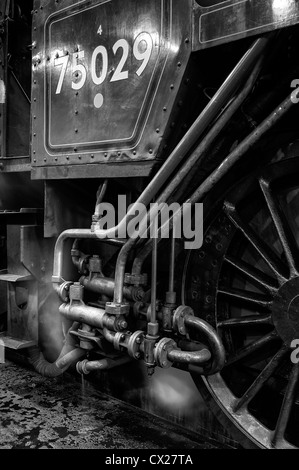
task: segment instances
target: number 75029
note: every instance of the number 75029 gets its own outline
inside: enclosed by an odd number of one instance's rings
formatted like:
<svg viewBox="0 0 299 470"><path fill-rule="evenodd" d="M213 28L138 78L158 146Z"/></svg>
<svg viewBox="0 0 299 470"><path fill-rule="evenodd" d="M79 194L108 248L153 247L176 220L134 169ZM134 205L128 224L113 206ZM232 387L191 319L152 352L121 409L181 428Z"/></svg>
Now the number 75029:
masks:
<svg viewBox="0 0 299 470"><path fill-rule="evenodd" d="M60 94L62 89L69 61L71 60L72 74L72 89L77 90L81 89L85 84L87 77L87 69L84 63L84 50L60 57L54 59L54 67L61 67L61 70L56 90L56 94ZM109 60L107 48L99 44L94 50L92 54L90 66L91 79L95 85L99 85L103 83L107 77ZM152 53L153 45L152 36L148 33L142 31L136 38L133 44L133 55L138 61L142 61L141 65L136 69L135 73L139 76L143 73L150 59ZM120 60L111 77L110 82L128 79L129 73L125 68L126 63L130 52L130 46L127 40L120 39L113 45L112 50L115 56L119 49L123 50ZM98 73L99 69L97 66L101 56L101 74Z"/></svg>

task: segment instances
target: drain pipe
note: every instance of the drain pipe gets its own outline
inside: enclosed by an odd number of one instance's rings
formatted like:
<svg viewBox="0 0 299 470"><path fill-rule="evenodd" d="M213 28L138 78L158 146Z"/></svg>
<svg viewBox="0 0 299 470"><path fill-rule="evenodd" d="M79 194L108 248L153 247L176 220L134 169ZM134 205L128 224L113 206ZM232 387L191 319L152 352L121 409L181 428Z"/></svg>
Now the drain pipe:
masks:
<svg viewBox="0 0 299 470"><path fill-rule="evenodd" d="M63 347L59 356L55 362L51 363L46 360L38 347L33 347L28 349L30 361L35 370L43 376L53 378L63 374L70 366L81 358L86 354L86 350L76 347L75 339L71 336L71 332L78 328L78 323L75 322L68 332L65 339L65 343Z"/></svg>

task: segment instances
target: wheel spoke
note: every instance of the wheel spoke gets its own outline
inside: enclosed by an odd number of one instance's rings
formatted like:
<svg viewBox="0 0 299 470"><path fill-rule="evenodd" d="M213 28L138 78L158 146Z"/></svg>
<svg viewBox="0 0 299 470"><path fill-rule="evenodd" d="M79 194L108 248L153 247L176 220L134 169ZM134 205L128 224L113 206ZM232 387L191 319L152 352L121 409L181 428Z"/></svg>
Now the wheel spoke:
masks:
<svg viewBox="0 0 299 470"><path fill-rule="evenodd" d="M248 316L226 320L222 321L217 324L218 327L244 327L248 326L267 325L271 325L272 323L272 319L271 315L264 315L262 316L256 315L252 316Z"/></svg>
<svg viewBox="0 0 299 470"><path fill-rule="evenodd" d="M267 365L254 381L241 398L239 399L234 407L235 412L239 411L240 409L246 407L249 403L259 391L266 382L273 374L278 367L282 362L289 348L284 345L276 354Z"/></svg>
<svg viewBox="0 0 299 470"><path fill-rule="evenodd" d="M278 280L280 284L284 283L288 278L283 265L280 260L277 256L261 239L252 229L246 222L242 221L237 212L236 211L235 207L226 201L224 205L224 209L227 215L235 226L239 229L264 260L268 265L275 275Z"/></svg>
<svg viewBox="0 0 299 470"><path fill-rule="evenodd" d="M299 364L296 364L292 369L289 379L284 398L275 430L272 441L273 446L277 444L284 439L285 432L289 419L291 411L295 396L297 381L298 383L299 369Z"/></svg>
<svg viewBox="0 0 299 470"><path fill-rule="evenodd" d="M281 210L278 202L275 198L271 190L268 182L264 179L260 179L259 182L267 204L269 210L282 246L284 251L289 268L291 277L298 276L298 269L297 271L295 260L298 255L298 250L292 233L284 215Z"/></svg>
<svg viewBox="0 0 299 470"><path fill-rule="evenodd" d="M268 291L273 294L277 291L277 286L275 280L269 276L268 276L252 266L242 260L238 260L228 256L224 258L224 262L225 261L255 283L259 288L264 288Z"/></svg>
<svg viewBox="0 0 299 470"><path fill-rule="evenodd" d="M270 309L272 304L272 300L267 298L265 295L253 292L249 292L241 289L225 288L227 289L219 289L217 293L225 296L251 304L254 307L258 308L260 307Z"/></svg>
<svg viewBox="0 0 299 470"><path fill-rule="evenodd" d="M233 356L227 361L227 365L230 365L246 358L251 354L257 351L266 345L268 345L273 341L278 339L278 335L276 331L277 330L275 330L271 332L243 348L238 351L235 356Z"/></svg>

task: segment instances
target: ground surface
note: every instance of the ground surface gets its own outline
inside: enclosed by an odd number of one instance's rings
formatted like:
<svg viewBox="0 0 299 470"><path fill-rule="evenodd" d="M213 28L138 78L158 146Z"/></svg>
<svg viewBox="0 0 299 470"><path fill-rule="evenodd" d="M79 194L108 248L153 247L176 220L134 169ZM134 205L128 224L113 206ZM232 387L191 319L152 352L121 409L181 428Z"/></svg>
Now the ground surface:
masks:
<svg viewBox="0 0 299 470"><path fill-rule="evenodd" d="M210 449L224 447L214 441L194 435L168 422L144 412L137 408L97 391L93 385L85 381L81 382L69 374L55 379L44 378L33 371L10 362L0 365L0 449L85 449Z"/></svg>

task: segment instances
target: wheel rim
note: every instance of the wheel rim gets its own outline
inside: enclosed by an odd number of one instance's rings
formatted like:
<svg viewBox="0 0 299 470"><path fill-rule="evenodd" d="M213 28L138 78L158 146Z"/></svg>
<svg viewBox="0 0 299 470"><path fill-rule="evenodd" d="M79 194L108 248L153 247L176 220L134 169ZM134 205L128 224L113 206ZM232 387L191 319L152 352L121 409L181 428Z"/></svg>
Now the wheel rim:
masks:
<svg viewBox="0 0 299 470"><path fill-rule="evenodd" d="M270 448L299 448L299 441L296 431L299 419L299 395L297 390L299 366L291 362L291 344L294 339L299 339L299 217L299 157L272 164L238 184L227 197L223 206L206 231L202 248L199 252L190 251L185 267L183 285L184 302L192 307L195 312L213 325L222 337L227 352L227 364L221 373L199 380L194 374L195 384L203 383L206 390L236 430L256 446Z"/></svg>

